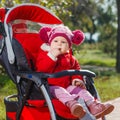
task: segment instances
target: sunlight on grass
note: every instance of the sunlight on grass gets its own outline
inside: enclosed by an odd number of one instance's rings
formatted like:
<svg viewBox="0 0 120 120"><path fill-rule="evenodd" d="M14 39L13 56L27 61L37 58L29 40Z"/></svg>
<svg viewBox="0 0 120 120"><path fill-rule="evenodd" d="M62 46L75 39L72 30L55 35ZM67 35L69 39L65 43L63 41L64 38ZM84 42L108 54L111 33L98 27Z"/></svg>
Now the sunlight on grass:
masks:
<svg viewBox="0 0 120 120"><path fill-rule="evenodd" d="M103 66L114 67L116 63L115 58L111 57L110 57L106 54L105 54L98 50L81 50L78 52L79 51L75 52L75 55L81 65L92 65Z"/></svg>
<svg viewBox="0 0 120 120"><path fill-rule="evenodd" d="M100 96L101 96L101 100L104 101L106 101L114 99L118 97L120 97L120 78L119 80L120 76L120 75L115 75L117 76L112 75L114 76L106 76L100 77L95 79L95 85L97 89Z"/></svg>
<svg viewBox="0 0 120 120"><path fill-rule="evenodd" d="M5 120L6 113L5 112L5 107L3 99L4 99L4 96L0 96L0 120Z"/></svg>

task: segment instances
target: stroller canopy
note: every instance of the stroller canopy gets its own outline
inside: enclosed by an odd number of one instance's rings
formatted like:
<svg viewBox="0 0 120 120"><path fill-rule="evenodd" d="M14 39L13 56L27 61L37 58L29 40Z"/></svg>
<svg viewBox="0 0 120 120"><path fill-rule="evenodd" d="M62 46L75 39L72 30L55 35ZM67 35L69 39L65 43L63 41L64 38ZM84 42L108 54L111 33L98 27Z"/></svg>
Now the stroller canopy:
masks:
<svg viewBox="0 0 120 120"><path fill-rule="evenodd" d="M15 60L15 56L13 51L12 48L11 43L13 35L11 31L10 32L10 28L9 23L10 23L15 20L22 19L22 20L26 20L42 24L53 25L62 24L62 22L57 16L52 13L46 8L42 6L34 4L20 4L22 5L18 5L10 9L5 16L4 23L5 30L6 34L5 38L6 48L7 46L8 59L11 65L12 64L13 64Z"/></svg>
<svg viewBox="0 0 120 120"><path fill-rule="evenodd" d="M16 6L9 10L5 18L5 22L8 23L14 20L21 19L28 20L39 23L48 24L61 24L62 22L61 20L47 9L42 6L39 5L39 6L35 4L24 4Z"/></svg>

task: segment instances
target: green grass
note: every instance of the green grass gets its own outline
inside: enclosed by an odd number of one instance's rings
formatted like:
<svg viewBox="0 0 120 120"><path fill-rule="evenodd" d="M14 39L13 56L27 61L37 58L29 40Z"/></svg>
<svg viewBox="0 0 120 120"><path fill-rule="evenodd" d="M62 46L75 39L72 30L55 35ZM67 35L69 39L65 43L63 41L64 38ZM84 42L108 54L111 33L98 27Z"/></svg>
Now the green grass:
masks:
<svg viewBox="0 0 120 120"><path fill-rule="evenodd" d="M5 112L4 98L5 97L9 95L14 94L16 93L16 88L12 81L11 82L10 78L7 77L9 76L4 75L0 75L0 120L5 120L5 115L6 117Z"/></svg>
<svg viewBox="0 0 120 120"><path fill-rule="evenodd" d="M111 74L110 76L106 75L108 76L104 75L106 76L100 76L96 77L94 81L95 83L95 85L100 96L102 101L106 101L114 99L118 97L120 97L120 75L118 74Z"/></svg>
<svg viewBox="0 0 120 120"><path fill-rule="evenodd" d="M115 58L111 57L110 57L106 54L102 53L100 50L96 50L92 49L94 50L80 50L79 52L75 52L75 55L81 65L95 65L99 66L114 67L116 63L116 62Z"/></svg>

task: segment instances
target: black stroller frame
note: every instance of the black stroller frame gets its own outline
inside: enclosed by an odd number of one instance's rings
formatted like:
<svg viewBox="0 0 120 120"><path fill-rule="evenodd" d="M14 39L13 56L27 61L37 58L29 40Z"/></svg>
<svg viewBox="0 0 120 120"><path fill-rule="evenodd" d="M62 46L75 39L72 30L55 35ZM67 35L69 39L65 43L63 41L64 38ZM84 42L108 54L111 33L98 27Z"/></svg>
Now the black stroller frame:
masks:
<svg viewBox="0 0 120 120"><path fill-rule="evenodd" d="M4 24L2 23L0 23L1 24L2 32L0 30L2 37L0 41L0 64L5 68L6 72L11 79L15 84L18 92L17 95L12 95L5 97L4 101L5 103L6 108L6 112L9 111L16 111L16 120L20 120L20 117L23 109L25 105L31 106L25 102L29 99L33 99L33 100L37 98L37 96L33 96L33 94L31 94L31 90L35 90L34 94L36 92L36 86L37 88L37 92L42 92L42 95L39 97L38 98L42 99L44 98L47 104L51 116L51 120L69 120L61 117L63 116L58 116L51 101L51 96L49 92L49 86L47 82L47 79L50 78L56 78L68 75L83 75L85 81L86 87L91 94L97 99L101 99L100 98L96 89L94 85L93 77L97 76L95 74L95 73L88 70L70 70L58 72L59 73L49 74L40 72L36 72L31 69L28 63L26 56L22 47L19 43L15 38L12 38L11 26L6 22L7 18L6 16ZM12 98L17 98L17 101L11 101ZM31 6L31 4L23 4L23 6ZM6 116L6 120L11 120L7 115ZM6 15L8 15L12 10L10 9L7 13ZM33 7L39 5L32 4ZM105 120L105 117L101 119ZM14 9L17 7L13 7L15 8L11 8ZM93 120L95 119L93 116Z"/></svg>

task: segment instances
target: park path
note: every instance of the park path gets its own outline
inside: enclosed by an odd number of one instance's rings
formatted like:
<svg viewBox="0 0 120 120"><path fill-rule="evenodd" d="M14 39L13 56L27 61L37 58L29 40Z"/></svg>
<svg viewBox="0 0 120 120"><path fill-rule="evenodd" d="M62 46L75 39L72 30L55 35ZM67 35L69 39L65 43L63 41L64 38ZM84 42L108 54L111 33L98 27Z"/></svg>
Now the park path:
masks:
<svg viewBox="0 0 120 120"><path fill-rule="evenodd" d="M115 108L110 114L106 115L106 120L120 120L120 98L116 98L116 99L109 101L108 102L113 104ZM99 118L99 120L100 120L100 119Z"/></svg>

